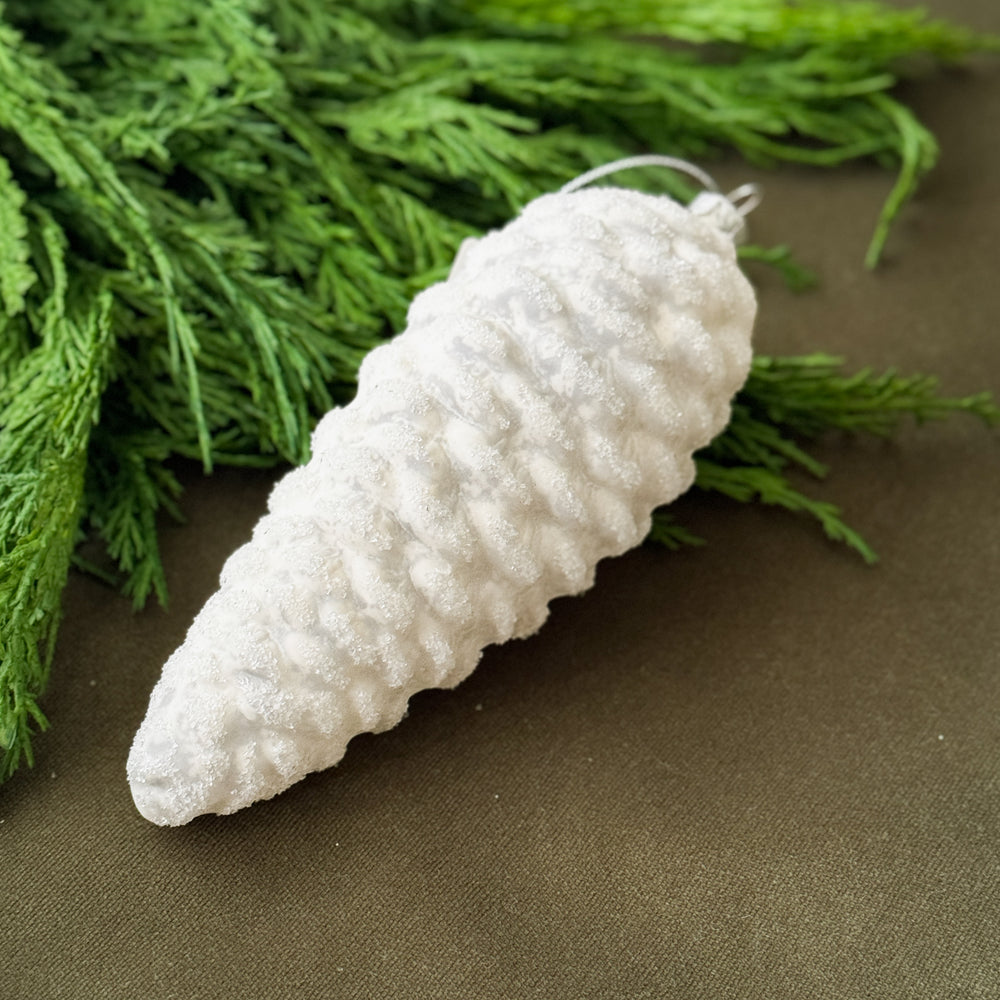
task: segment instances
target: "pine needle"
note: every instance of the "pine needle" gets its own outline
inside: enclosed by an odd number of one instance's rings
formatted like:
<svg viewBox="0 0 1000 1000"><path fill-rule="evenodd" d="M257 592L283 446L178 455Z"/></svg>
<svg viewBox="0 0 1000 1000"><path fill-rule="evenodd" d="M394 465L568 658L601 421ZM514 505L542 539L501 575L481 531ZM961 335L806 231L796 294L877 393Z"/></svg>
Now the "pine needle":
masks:
<svg viewBox="0 0 1000 1000"><path fill-rule="evenodd" d="M877 374L868 368L848 375L842 359L822 354L795 357L755 356L748 380L735 399L731 419L725 431L696 456L696 489L720 494L740 502L759 502L813 517L830 539L844 543L869 563L876 561L875 551L859 533L847 524L838 506L811 496L792 483L795 472L821 481L828 469L805 448L831 430L886 437L895 433L907 418L920 424L964 413L991 427L1000 426L1000 409L987 392L959 398L940 395L937 380L924 375L904 376L891 370ZM650 539L672 548L705 541L677 524L669 509L656 511Z"/></svg>
<svg viewBox="0 0 1000 1000"><path fill-rule="evenodd" d="M31 735L47 723L37 703L45 687L54 649L62 593L79 533L88 442L100 410L101 394L109 374L113 344L110 319L113 300L107 289L87 294L82 291L67 302L82 321L63 315L62 303L52 300L43 322L45 340L26 357L0 395L0 463L4 502L0 509L0 604L4 609L0 630L0 781L11 775L22 759L32 763Z"/></svg>

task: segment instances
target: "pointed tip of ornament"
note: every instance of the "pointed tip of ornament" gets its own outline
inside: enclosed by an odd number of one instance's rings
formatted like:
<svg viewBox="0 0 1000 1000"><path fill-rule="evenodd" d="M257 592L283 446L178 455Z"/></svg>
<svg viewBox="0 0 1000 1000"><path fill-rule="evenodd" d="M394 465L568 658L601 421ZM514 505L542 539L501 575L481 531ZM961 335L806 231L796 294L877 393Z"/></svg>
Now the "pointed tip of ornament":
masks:
<svg viewBox="0 0 1000 1000"><path fill-rule="evenodd" d="M172 684L162 684L154 694L150 709L135 735L126 766L127 778L136 808L149 821L162 826L180 826L203 814L231 812L249 803L241 795L241 783L234 780L232 755L219 737L221 729L218 720L223 707L200 685L179 688Z"/></svg>
<svg viewBox="0 0 1000 1000"><path fill-rule="evenodd" d="M127 776L134 804L144 818L159 826L179 826L187 823L198 815L210 810L208 806L208 788L204 782L199 786L191 782L176 762L177 747L163 747L148 727L144 725L137 734L127 761Z"/></svg>

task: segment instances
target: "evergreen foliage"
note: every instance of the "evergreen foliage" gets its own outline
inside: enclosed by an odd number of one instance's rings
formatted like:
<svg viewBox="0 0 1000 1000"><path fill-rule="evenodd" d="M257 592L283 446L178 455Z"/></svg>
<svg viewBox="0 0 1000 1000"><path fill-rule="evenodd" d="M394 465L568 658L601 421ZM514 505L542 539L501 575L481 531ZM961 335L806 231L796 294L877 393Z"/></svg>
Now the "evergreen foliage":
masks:
<svg viewBox="0 0 1000 1000"><path fill-rule="evenodd" d="M367 351L401 324L416 291L444 276L462 238L509 218L522 204L596 164L641 147L701 160L728 149L760 163L789 161L828 166L870 157L898 171L868 258L875 261L892 219L936 156L935 139L893 94L899 57L921 54L945 61L997 43L946 24L872 3L825 0L582 0L361 0L349 4L296 0L9 0L0 6L0 743L5 752L0 780L31 756L30 734L45 725L38 703L51 661L61 594L78 540L100 540L137 607L167 594L155 536L158 512L178 515L179 486L169 462L269 464L304 460L314 419L352 393L356 368ZM930 418L960 408L994 416L986 401L934 401L933 388L892 376L843 379L827 360L758 360L729 432L700 459L699 478L705 488L809 510L830 532L866 551L829 508L800 496L783 479L787 465L820 470L792 441L844 423L869 432L904 411ZM661 519L654 535L674 543L685 534ZM754 252L798 276L783 252Z"/></svg>
<svg viewBox="0 0 1000 1000"><path fill-rule="evenodd" d="M740 502L756 501L812 516L830 539L846 544L870 563L876 561L875 553L862 536L847 524L835 504L812 497L793 484L795 472L821 480L829 470L808 451L807 446L831 430L887 437L895 432L905 418L920 423L941 420L955 414L967 414L991 426L1000 425L1000 410L987 392L954 399L939 394L937 380L926 375L908 376L892 371L877 373L869 369L845 375L843 359L821 354L800 357L754 357L748 379L734 401L732 417L724 433L696 455L696 488L716 492ZM672 548L703 542L674 520L668 508L655 511L651 539Z"/></svg>

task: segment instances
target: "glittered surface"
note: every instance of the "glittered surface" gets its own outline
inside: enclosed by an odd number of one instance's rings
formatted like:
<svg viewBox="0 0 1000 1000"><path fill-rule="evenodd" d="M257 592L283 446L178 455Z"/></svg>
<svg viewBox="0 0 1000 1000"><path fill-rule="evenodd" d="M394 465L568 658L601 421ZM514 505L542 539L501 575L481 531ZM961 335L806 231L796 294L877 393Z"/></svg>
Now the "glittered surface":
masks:
<svg viewBox="0 0 1000 1000"><path fill-rule="evenodd" d="M675 555L644 548L601 565L591 592L558 601L538 635L488 650L477 670L455 690L416 695L408 719L386 734L356 738L338 767L309 777L279 797L229 817L203 817L179 829L155 828L135 812L125 779L125 756L161 666L213 589L224 561L262 514L272 477L236 471L189 481L187 526L167 529L166 554L173 606L133 616L127 604L88 579L74 579L46 710L54 727L37 745L37 764L0 789L0 863L6 898L0 913L0 997L51 998L522 998L990 998L1000 995L1000 618L1000 439L970 422L956 421L878 444L831 439L822 451L834 470L823 488L882 556L876 569L825 541L811 525L771 511L688 497L677 511L710 545ZM948 393L1000 390L1000 283L995 276L1000 214L1000 66L982 64L910 85L909 95L942 141L942 161L894 230L882 269L867 273L861 259L889 178L878 170L756 172L731 163L714 170L724 186L759 179L767 197L752 219L758 241L791 243L824 280L820 290L794 297L768 273L753 271L760 295L759 348L773 352L832 351L862 365L938 372ZM940 0L933 9L1000 32L994 0Z"/></svg>
<svg viewBox="0 0 1000 1000"><path fill-rule="evenodd" d="M364 358L354 401L325 415L313 435L311 460L280 479L250 540L225 562L220 584L164 667L129 755L127 771L136 806L153 823L177 826L205 813L228 814L282 791L306 775L338 763L353 736L386 731L403 719L411 696L424 689L451 688L471 674L485 647L532 635L547 619L550 601L590 589L598 562L637 547L649 532L653 510L685 493L695 478L694 454L725 428L731 398L749 373L755 298L727 231L668 198L608 187L539 197L508 225L466 245L449 278L415 297L405 331ZM739 224L730 203L714 199Z"/></svg>

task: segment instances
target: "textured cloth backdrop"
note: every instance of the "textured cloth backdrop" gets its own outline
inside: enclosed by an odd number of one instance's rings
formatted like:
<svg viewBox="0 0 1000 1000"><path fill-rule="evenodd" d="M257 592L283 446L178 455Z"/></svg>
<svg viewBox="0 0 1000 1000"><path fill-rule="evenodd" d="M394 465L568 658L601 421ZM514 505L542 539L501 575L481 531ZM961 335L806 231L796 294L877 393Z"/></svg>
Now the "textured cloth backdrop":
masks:
<svg viewBox="0 0 1000 1000"><path fill-rule="evenodd" d="M787 515L694 498L679 504L687 523L711 541L705 549L672 554L645 548L602 565L591 593L559 602L538 636L492 650L458 690L417 695L407 720L387 734L356 738L341 765L235 816L202 818L179 830L154 828L134 811L125 780L125 757L160 667L215 584L221 564L261 513L271 478L232 471L190 485L187 526L168 531L166 552L173 607L132 615L128 603L88 579L74 579L46 710L56 724L37 744L38 761L0 790L0 995L38 1000L339 997L352 998L732 998L990 998L1000 996L1000 635L1000 440L971 422L956 421L876 445L833 440L826 448L837 469L825 488L883 556L874 570ZM753 172L733 163L717 171L723 184L761 180L768 196L751 221L760 242L790 241L824 279L820 290L794 297L772 275L755 272L761 300L757 347L773 352L831 351L861 365L939 372L949 394L1000 388L1000 291L996 261L1000 226L1000 71L984 64L911 86L913 101L942 140L943 159L893 233L883 267L866 273L861 258L889 178L878 170ZM932 9L983 29L1000 31L996 0L937 0Z"/></svg>

